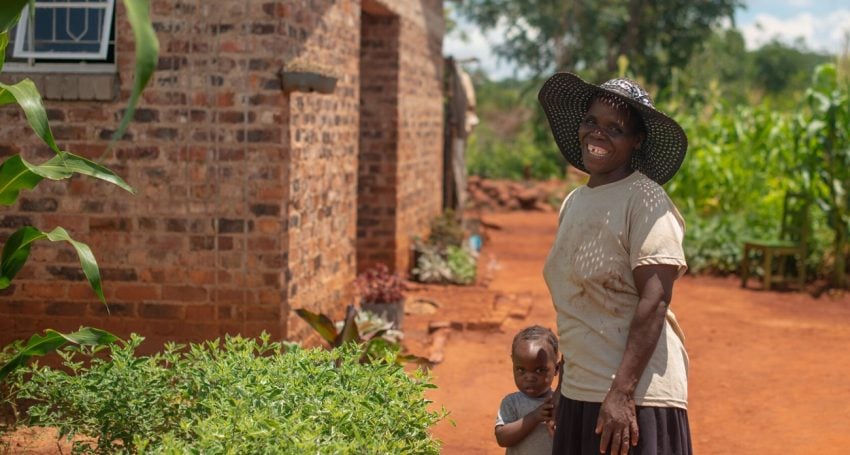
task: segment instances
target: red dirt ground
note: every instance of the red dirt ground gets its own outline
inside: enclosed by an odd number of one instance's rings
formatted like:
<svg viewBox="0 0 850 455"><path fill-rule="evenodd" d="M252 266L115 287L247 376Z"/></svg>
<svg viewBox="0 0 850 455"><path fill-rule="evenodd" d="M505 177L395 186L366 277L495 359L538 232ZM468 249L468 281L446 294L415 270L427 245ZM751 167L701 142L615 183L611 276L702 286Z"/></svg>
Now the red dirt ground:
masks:
<svg viewBox="0 0 850 455"><path fill-rule="evenodd" d="M672 307L684 329L690 360L690 418L696 454L850 454L850 355L850 295L815 298L803 293L782 293L740 289L735 278L696 278L687 276L676 283ZM505 452L496 445L493 433L495 414L502 396L514 390L509 359L509 348L514 332L534 322L554 328L554 312L542 276L542 266L555 232L556 216L550 212L486 213L483 221L501 228L487 230L488 240L479 262L479 286L415 286L409 299L405 322L406 344L415 354L427 354L429 347L428 325L436 321L453 325L444 350L445 359L431 370L438 388L428 395L437 405L451 411L450 419L435 427L434 434L444 442L444 454L484 454ZM56 442L46 432L23 428L11 442L11 453L58 453Z"/></svg>
<svg viewBox="0 0 850 455"><path fill-rule="evenodd" d="M672 307L685 331L690 360L689 415L696 454L843 454L850 453L850 307L850 295L815 298L803 293L783 293L741 289L736 278L684 277L675 284ZM479 287L477 300L475 291L430 286L416 291L441 305L435 314L407 316L412 339L432 320L484 321L476 327L452 331L445 348L445 360L431 371L438 387L429 397L450 411L455 427L444 421L433 432L444 442L443 454L503 453L492 436L494 419L501 397L514 390L509 359L509 348L513 333L534 322L554 328L554 312L542 275L542 266L555 232L556 220L552 213L514 212L484 215L484 220L503 229L488 231L489 239L481 259L481 274L490 281L486 289ZM520 313L530 310L526 318L508 316L497 330L485 330L500 305L520 306ZM495 310L486 297L496 300Z"/></svg>

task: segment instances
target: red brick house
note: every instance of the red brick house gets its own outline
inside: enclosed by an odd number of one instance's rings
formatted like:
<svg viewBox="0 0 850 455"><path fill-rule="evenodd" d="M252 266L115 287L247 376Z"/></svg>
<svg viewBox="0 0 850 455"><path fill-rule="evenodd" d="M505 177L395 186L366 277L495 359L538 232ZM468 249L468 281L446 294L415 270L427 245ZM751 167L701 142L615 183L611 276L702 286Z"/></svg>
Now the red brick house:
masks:
<svg viewBox="0 0 850 455"><path fill-rule="evenodd" d="M409 268L411 236L426 234L428 221L441 211L443 122L441 46L444 26L441 0L152 0L152 13L161 48L158 68L126 136L103 161L138 191L135 196L100 181L77 177L65 182L47 182L21 195L18 204L0 212L0 236L28 223L46 231L60 225L93 249L101 267L110 315L85 282L74 251L65 245L37 244L26 267L0 297L0 343L48 328L68 330L84 325L98 326L125 336L133 330L155 341L204 339L227 333L256 334L264 330L279 338L300 338L304 329L291 310L299 307L338 314L351 299L351 283L357 270L380 260L403 272ZM61 148L92 158L100 158L124 108L133 77L133 42L120 1L102 0L98 12L76 11L38 0L39 14L54 15L52 30L36 21L34 54L10 45L2 79L6 82L30 76L44 93L53 131ZM29 132L19 108L0 107L0 157L20 153L33 163L48 159L51 153ZM77 43L58 63L50 53L70 37ZM86 60L83 35L92 49L109 44L96 60ZM105 27L107 13L115 15L114 28Z"/></svg>

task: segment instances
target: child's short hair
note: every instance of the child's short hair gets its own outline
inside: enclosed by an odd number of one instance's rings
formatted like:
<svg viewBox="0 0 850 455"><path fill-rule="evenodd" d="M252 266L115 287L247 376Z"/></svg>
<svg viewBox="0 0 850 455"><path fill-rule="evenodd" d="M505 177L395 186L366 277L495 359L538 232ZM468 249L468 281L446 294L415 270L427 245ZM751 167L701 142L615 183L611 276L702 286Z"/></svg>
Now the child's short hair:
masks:
<svg viewBox="0 0 850 455"><path fill-rule="evenodd" d="M558 355L558 343L557 338L553 332L548 328L538 325L534 325L525 328L515 335L512 344L512 353L514 352L517 346L520 341L545 341L552 348L552 352L557 359Z"/></svg>

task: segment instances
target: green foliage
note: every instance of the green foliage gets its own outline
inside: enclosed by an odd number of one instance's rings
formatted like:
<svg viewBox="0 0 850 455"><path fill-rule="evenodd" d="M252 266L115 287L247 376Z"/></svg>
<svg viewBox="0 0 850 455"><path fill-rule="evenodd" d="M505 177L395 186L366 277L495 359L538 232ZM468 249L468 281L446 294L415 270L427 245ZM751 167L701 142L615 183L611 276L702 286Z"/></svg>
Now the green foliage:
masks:
<svg viewBox="0 0 850 455"><path fill-rule="evenodd" d="M349 305L346 311L346 315L343 326L339 330L334 323L327 315L314 313L304 309L296 309L294 312L306 322L329 344L331 348L336 348L351 342L361 343L364 341L360 336L355 320L356 311L353 305Z"/></svg>
<svg viewBox="0 0 850 455"><path fill-rule="evenodd" d="M743 35L737 29L717 29L683 69L674 71L673 83L659 92L656 100L670 99L683 96L683 92L689 92L706 100L721 97L732 104L751 103L768 103L784 111L797 108L810 81L812 73L817 66L831 60L830 56L807 50L801 42L794 45L773 41L757 49L749 51L745 49Z"/></svg>
<svg viewBox="0 0 850 455"><path fill-rule="evenodd" d="M446 253L446 262L453 278L453 281L458 284L470 284L474 283L476 277L477 259L476 255L466 248L454 246L448 246Z"/></svg>
<svg viewBox="0 0 850 455"><path fill-rule="evenodd" d="M452 209L447 209L440 215L433 218L430 222L430 230L427 243L436 247L441 250L445 249L449 246L461 246L466 236L466 232Z"/></svg>
<svg viewBox="0 0 850 455"><path fill-rule="evenodd" d="M4 362L0 372L0 381L4 380L13 370L25 364L31 357L46 355L65 345L70 343L75 345L96 347L105 346L118 341L117 337L108 332L96 328L81 327L78 331L67 334L50 329L45 330L44 335L34 334L26 343L18 342L8 345L3 349L4 357L0 359Z"/></svg>
<svg viewBox="0 0 850 455"><path fill-rule="evenodd" d="M503 178L517 180L529 178L540 179L563 177L566 162L552 139L548 129L548 123L543 116L535 97L538 88L534 82L504 81L490 81L478 73L475 78L477 105L477 113L481 122L472 133L468 143L466 156L469 173L487 178Z"/></svg>
<svg viewBox="0 0 850 455"><path fill-rule="evenodd" d="M15 103L21 107L32 130L55 152L56 156L39 165L30 164L21 155L13 155L0 164L0 204L13 205L22 190L31 190L45 178L55 180L67 179L76 173L86 175L112 183L130 192L134 192L130 186L108 168L59 148L50 129L45 108L40 94L32 81L27 79L12 85L0 83L0 105ZM70 243L78 253L84 273L96 294L105 304L98 266L89 247L83 243L73 240L63 228L57 227L48 233L27 225L11 235L3 249L0 282L0 289L8 287L11 280L24 264L28 257L32 242L45 238L54 241L62 240ZM131 119L141 93L148 82L156 66L158 51L158 43L150 21L148 0L124 0L130 24L136 37L136 72L134 86L124 116L114 138L121 137ZM23 8L27 4L27 0L13 0L0 3L0 70L4 62L9 30L16 24Z"/></svg>
<svg viewBox="0 0 850 455"><path fill-rule="evenodd" d="M679 173L666 187L688 222L685 244L692 271L734 272L737 268L743 238L777 238L779 231L783 198L786 190L809 194L823 210L812 212L808 266L815 274L826 275L827 258L831 255L836 280L845 273L839 270L846 255L846 245L840 244L847 236L847 194L850 190L850 115L847 85L840 85L833 65L818 68L808 93L808 105L802 105L793 111L778 110L769 104L732 106L712 97L702 104L687 100L669 102L668 111L686 110L677 116L691 141L687 157ZM833 245L829 244L829 231L834 235Z"/></svg>
<svg viewBox="0 0 850 455"><path fill-rule="evenodd" d="M753 82L759 87L765 90L768 94L775 95L786 93L801 93L808 87L814 68L829 61L831 56L806 51L801 45L792 47L777 41L773 41L755 50L751 54L753 75Z"/></svg>
<svg viewBox="0 0 850 455"><path fill-rule="evenodd" d="M27 226L16 231L9 237L4 245L0 265L0 290L10 286L12 279L23 266L27 259L33 242L45 238L51 241L65 241L72 245L77 252L84 274L93 290L102 302L107 304L103 293L100 274L95 257L88 246L71 238L69 234L63 228L59 227L50 232L42 232L32 227Z"/></svg>
<svg viewBox="0 0 850 455"><path fill-rule="evenodd" d="M393 353L397 362L413 362L422 365L427 364L427 360L420 357L402 353L402 347L399 341L400 333L392 328L392 322L383 321L380 317L371 314L363 315L356 310L352 304L347 306L345 320L334 323L327 315L314 313L304 309L295 309L296 314L310 326L333 350L352 343L362 346L363 354L360 360L364 363L384 358L389 353Z"/></svg>
<svg viewBox="0 0 850 455"><path fill-rule="evenodd" d="M112 137L113 142L121 138L133 117L140 96L153 74L158 62L159 44L151 22L149 0L123 0L127 14L127 18L131 25L136 45L135 54L135 74L133 87L128 104L121 122Z"/></svg>
<svg viewBox="0 0 850 455"><path fill-rule="evenodd" d="M452 210L446 210L443 214L432 219L429 237L424 242L419 239L414 239L413 246L416 253L416 259L414 267L411 272L414 279L421 282L435 283L471 284L475 281L477 254L470 250L465 241L467 237L466 231Z"/></svg>
<svg viewBox="0 0 850 455"><path fill-rule="evenodd" d="M506 28L503 33L508 38L493 50L506 60L528 68L539 75L565 70L580 71L593 80L604 80L618 73L618 57L626 56L634 73L642 75L651 84L663 87L667 85L673 68L685 67L694 52L712 32L712 27L725 18L730 18L741 2L736 0L706 0L686 2L673 0L642 2L622 0L602 2L588 2L519 0L468 0L457 3L458 14L486 30L497 26Z"/></svg>
<svg viewBox="0 0 850 455"><path fill-rule="evenodd" d="M59 427L62 435L94 437L94 442L75 442L75 450L85 453L294 453L439 453L439 444L428 431L446 413L429 411L429 403L424 397L425 389L433 387L424 372L418 370L410 375L388 355L381 361L364 364L359 361L363 351L351 343L335 350L307 350L272 342L265 335L258 339L232 337L184 347L170 344L160 353L150 356L134 355L142 339L133 335L127 344L113 346L106 355L98 349L65 350L65 370L36 366L17 372L13 398L34 403L29 410L29 424Z"/></svg>
<svg viewBox="0 0 850 455"><path fill-rule="evenodd" d="M420 242L415 247L417 253L417 257L415 266L412 270L413 277L418 281L426 283L452 283L452 271L442 253L438 248Z"/></svg>
<svg viewBox="0 0 850 455"><path fill-rule="evenodd" d="M847 247L850 240L850 80L846 77L842 80L835 65L823 65L816 69L811 86L807 92L807 102L811 111L811 117L807 119L806 138L810 141L811 153L806 155L806 165L803 169L804 176L812 180L816 201L826 214L834 238L833 243L834 266L833 285L844 288L847 284L846 270L848 254Z"/></svg>

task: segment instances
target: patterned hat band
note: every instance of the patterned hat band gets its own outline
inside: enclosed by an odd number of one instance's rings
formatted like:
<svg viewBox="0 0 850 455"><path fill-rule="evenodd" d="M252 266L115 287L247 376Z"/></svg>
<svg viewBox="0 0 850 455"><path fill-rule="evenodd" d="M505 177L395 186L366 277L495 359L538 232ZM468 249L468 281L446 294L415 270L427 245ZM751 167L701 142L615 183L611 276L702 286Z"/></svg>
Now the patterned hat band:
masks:
<svg viewBox="0 0 850 455"><path fill-rule="evenodd" d="M634 81L623 78L618 78L616 79L612 79L600 85L600 88L608 91L615 92L624 97L629 98L646 106L654 109L654 105L648 92L641 87Z"/></svg>
<svg viewBox="0 0 850 455"><path fill-rule="evenodd" d="M641 152L632 155L632 167L660 184L666 183L677 172L683 161L688 147L687 137L678 123L655 108L649 93L632 80L620 78L610 80L600 85L589 84L573 73L558 73L547 80L539 92L538 97L546 115L556 142L561 152L570 164L583 171L588 172L582 161L581 145L578 134L578 128L592 99L602 93L609 94L631 106L640 116L645 128L646 137L641 145Z"/></svg>

